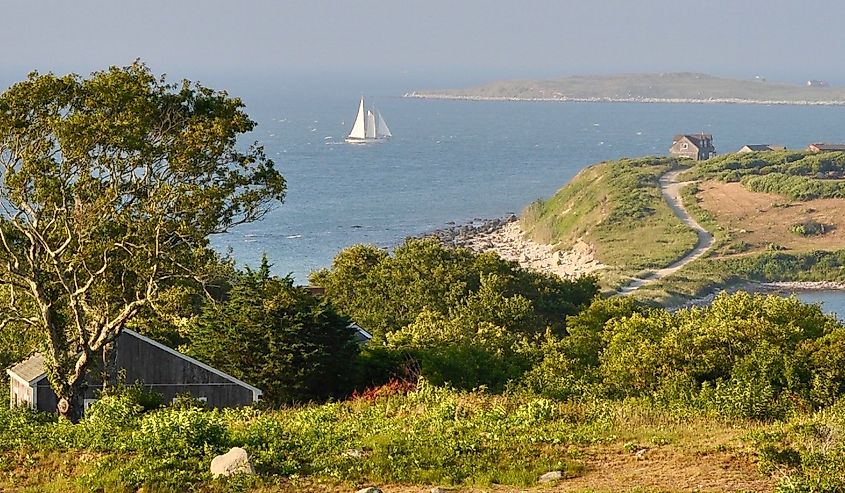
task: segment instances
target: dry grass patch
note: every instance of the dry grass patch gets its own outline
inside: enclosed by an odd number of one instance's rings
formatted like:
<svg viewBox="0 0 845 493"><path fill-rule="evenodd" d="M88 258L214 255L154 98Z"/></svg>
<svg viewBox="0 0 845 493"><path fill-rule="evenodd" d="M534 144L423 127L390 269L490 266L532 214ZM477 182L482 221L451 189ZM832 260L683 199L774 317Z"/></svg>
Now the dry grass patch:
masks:
<svg viewBox="0 0 845 493"><path fill-rule="evenodd" d="M791 201L783 196L750 191L738 182L728 183L713 181L708 181L699 185L699 205L714 216L715 221L729 232L734 241L742 241L748 244L748 252L763 251L771 244L777 245L794 252L804 252L816 250L837 250L845 248L845 225L843 215L845 211L845 199L819 199L802 202ZM789 230L794 226L807 221L815 221L825 226L826 233L818 236L802 236Z"/></svg>

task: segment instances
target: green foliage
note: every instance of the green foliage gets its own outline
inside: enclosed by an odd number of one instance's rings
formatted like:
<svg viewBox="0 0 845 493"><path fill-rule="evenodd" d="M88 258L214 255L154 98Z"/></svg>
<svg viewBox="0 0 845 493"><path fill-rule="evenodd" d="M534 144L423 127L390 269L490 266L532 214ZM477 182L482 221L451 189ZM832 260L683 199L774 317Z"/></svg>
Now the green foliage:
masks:
<svg viewBox="0 0 845 493"><path fill-rule="evenodd" d="M791 232L802 236L815 236L822 235L826 233L825 225L813 220L809 220L804 222L793 225L790 229Z"/></svg>
<svg viewBox="0 0 845 493"><path fill-rule="evenodd" d="M640 395L660 391L665 382L679 377L700 386L704 406L713 406L721 413L733 417L769 418L783 416L785 412L798 406L819 406L827 403L813 397L824 393L825 384L812 377L817 369L810 356L821 340L844 331L835 320L823 314L818 306L801 304L797 299L739 293L717 297L709 308L682 310L674 314L661 311L653 312L647 316L637 315L608 324L606 339L608 343L601 355L603 373L610 388L628 395Z"/></svg>
<svg viewBox="0 0 845 493"><path fill-rule="evenodd" d="M50 383L59 396L64 415L76 420L82 410L78 392L90 361L144 308L155 302L159 293L186 279L196 279L216 256L208 247L210 235L259 219L285 195L285 181L259 146L241 147L236 138L256 128L238 99L187 81L171 85L139 63L94 73L88 78L33 73L0 95L0 173L3 177L0 194L5 209L0 221L0 284L11 291L2 298L4 319L31 321L48 349L45 353Z"/></svg>
<svg viewBox="0 0 845 493"><path fill-rule="evenodd" d="M133 448L151 456L176 458L213 456L222 452L229 442L229 434L223 414L215 410L208 411L197 407L180 408L166 408L154 413L147 414L140 421L131 438Z"/></svg>
<svg viewBox="0 0 845 493"><path fill-rule="evenodd" d="M712 159L695 166L685 177L695 179L716 179L727 182L741 181L748 189L758 192L772 193L785 196L793 200L803 201L820 198L841 198L845 196L845 153L839 152L812 153L800 151L780 151L776 152L729 154Z"/></svg>
<svg viewBox="0 0 845 493"><path fill-rule="evenodd" d="M264 400L273 405L318 400L345 395L351 389L358 346L348 320L340 316L327 304L319 301L303 289L294 287L291 278L270 277L267 265L255 272L250 271L236 276L223 302L206 302L200 315L189 324L187 333L190 343L187 349L189 353L215 367L262 389Z"/></svg>
<svg viewBox="0 0 845 493"><path fill-rule="evenodd" d="M697 241L697 234L674 215L661 193L659 179L666 172L679 167L677 160L670 158L647 157L636 159L624 159L596 164L583 170L551 198L533 202L523 211L520 221L523 230L535 241L565 249L582 240L595 247L596 256L607 267L601 271L602 282L608 287L615 287L646 270L661 268L680 258L693 249Z"/></svg>
<svg viewBox="0 0 845 493"><path fill-rule="evenodd" d="M547 445L591 442L592 432L570 423L560 403L538 398L517 399L493 396L482 392L463 393L421 382L416 390L406 395L394 395L370 401L355 401L293 410L246 419L239 436L254 454L259 471L265 474L309 474L354 482L374 481L382 483L464 485L497 483L519 485L533 485L540 474L558 468L577 476L580 469L561 448Z"/></svg>
<svg viewBox="0 0 845 493"><path fill-rule="evenodd" d="M355 246L338 254L331 269L314 273L311 282L326 287L326 299L348 316L375 334L375 344L381 343L395 355L389 358L398 362L410 357L417 372L436 383L450 383L461 388L484 386L499 390L510 380L519 378L530 366L529 344L548 329L557 334L565 334L565 318L576 313L594 297L597 289L593 278L587 277L576 280L563 280L557 277L528 271L493 254L475 254L465 249L446 248L433 240L409 240L391 255L369 246ZM398 368L389 373L400 373Z"/></svg>
<svg viewBox="0 0 845 493"><path fill-rule="evenodd" d="M545 274L528 271L491 253L475 254L466 249L444 247L434 240L410 240L395 249L392 256L371 246L363 245L354 246L338 253L331 268L316 272L312 276L312 283L326 288L326 298L341 311L380 338L409 325L425 310L447 316L459 313L465 318L483 319L521 332L540 333L549 325L557 330L563 330L565 316L574 314L596 294L595 279L587 277L572 281ZM522 305L518 308L504 308L489 304L504 297ZM485 279L489 281L488 288L480 292Z"/></svg>
<svg viewBox="0 0 845 493"><path fill-rule="evenodd" d="M798 415L787 422L773 425L752 435L761 459L761 466L766 470L777 472L780 479L777 491L782 493L839 492L845 491L845 444L841 439L845 430L845 401L839 401L828 408L809 415Z"/></svg>

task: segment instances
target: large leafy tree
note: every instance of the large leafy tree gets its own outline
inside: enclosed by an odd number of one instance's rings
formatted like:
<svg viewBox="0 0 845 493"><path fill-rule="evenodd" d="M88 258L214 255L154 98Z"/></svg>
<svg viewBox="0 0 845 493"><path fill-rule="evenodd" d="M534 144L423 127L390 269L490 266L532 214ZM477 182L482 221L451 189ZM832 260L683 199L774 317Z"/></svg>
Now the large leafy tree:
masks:
<svg viewBox="0 0 845 493"><path fill-rule="evenodd" d="M208 247L208 236L262 217L274 203L283 200L286 183L259 146L238 147L236 137L255 128L240 100L188 81L173 84L153 75L145 65L139 63L94 73L88 78L34 74L0 94L0 284L9 290L2 323L26 324L44 334L49 379L59 398L59 413L76 420L81 410L79 391L90 363L141 310L155 304L156 298L168 285L190 279L202 282L202 266L214 259Z"/></svg>

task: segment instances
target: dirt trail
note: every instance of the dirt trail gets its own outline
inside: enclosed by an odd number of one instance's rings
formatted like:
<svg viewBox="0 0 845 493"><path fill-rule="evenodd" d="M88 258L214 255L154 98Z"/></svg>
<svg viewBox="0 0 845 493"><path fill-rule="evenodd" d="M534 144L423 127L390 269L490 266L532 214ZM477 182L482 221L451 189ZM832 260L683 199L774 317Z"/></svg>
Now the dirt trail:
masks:
<svg viewBox="0 0 845 493"><path fill-rule="evenodd" d="M696 222L685 209L681 196L681 189L692 182L677 182L677 176L685 170L676 170L665 173L659 180L662 194L675 215L683 222L695 230L698 236L698 241L694 249L685 256L666 267L655 271L650 275L641 279L635 279L620 288L617 293L621 295L627 294L676 272L691 262L701 257L713 245L713 236Z"/></svg>

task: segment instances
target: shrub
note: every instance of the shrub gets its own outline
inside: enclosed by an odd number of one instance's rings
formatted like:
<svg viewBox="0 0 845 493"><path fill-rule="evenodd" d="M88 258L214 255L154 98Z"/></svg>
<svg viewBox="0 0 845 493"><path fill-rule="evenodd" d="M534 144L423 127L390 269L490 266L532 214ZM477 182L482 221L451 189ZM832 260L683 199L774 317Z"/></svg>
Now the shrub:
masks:
<svg viewBox="0 0 845 493"><path fill-rule="evenodd" d="M804 222L796 224L790 227L790 232L803 236L815 236L822 235L826 233L825 225L813 220L809 220Z"/></svg>
<svg viewBox="0 0 845 493"><path fill-rule="evenodd" d="M194 406L183 409L167 408L147 414L141 420L136 431L132 435L132 445L134 449L147 456L159 456L177 458L196 458L209 457L222 452L229 443L229 432L222 414L216 410L205 410Z"/></svg>

